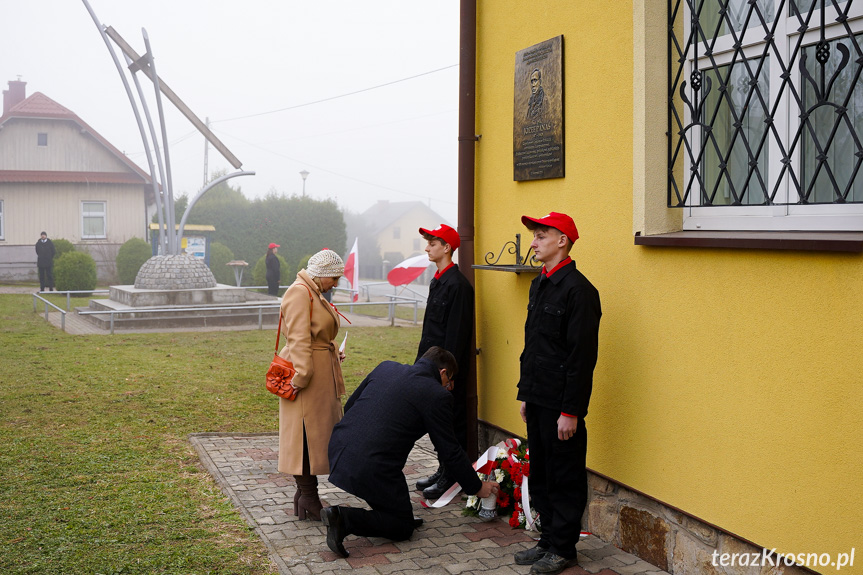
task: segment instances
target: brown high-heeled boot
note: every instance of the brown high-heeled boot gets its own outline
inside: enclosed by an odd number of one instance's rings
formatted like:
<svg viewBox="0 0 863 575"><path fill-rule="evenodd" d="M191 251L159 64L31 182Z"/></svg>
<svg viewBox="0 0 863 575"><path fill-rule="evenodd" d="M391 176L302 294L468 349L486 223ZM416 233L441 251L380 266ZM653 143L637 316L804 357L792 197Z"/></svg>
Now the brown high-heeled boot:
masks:
<svg viewBox="0 0 863 575"><path fill-rule="evenodd" d="M298 492L299 496L295 498L295 502L294 509L295 515L301 519L306 519L321 520L320 512L323 506L319 498L317 487L318 483L317 476L313 475L295 475L294 477L298 487Z"/></svg>

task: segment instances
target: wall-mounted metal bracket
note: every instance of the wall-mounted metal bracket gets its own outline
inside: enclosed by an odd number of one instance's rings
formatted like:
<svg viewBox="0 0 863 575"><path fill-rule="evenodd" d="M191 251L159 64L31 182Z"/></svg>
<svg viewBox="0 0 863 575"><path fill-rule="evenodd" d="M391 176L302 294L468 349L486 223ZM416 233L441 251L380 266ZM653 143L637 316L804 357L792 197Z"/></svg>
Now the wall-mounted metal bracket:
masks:
<svg viewBox="0 0 863 575"><path fill-rule="evenodd" d="M489 252L485 255L485 265L473 265L472 269L503 271L518 273L525 272L540 272L542 268L541 262L537 261L529 248L523 258L521 254L521 234L515 234L515 240L506 242L497 254L493 251ZM505 253L515 255L515 265L501 264L498 263Z"/></svg>

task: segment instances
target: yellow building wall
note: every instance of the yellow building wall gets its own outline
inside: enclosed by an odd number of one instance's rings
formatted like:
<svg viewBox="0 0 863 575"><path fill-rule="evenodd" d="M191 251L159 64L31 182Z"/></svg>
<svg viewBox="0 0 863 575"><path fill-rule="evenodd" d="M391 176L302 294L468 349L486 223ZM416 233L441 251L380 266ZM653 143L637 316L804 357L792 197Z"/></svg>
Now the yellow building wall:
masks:
<svg viewBox="0 0 863 575"><path fill-rule="evenodd" d="M479 0L477 19L477 133L482 136L476 148L475 261L522 234L523 255L531 238L519 219L522 214L541 216L553 210L571 214L581 234L571 254L579 267L599 290L603 308L599 354L588 421L588 467L741 537L783 553L846 553L863 546L861 496L863 461L863 360L860 352L863 317L863 255L684 248L650 248L633 245L633 10L602 2ZM566 178L529 182L512 181L513 72L516 52L563 33L564 39ZM520 435L526 434L515 399L529 283L535 275L476 270L479 418ZM665 100L654 103L664 115ZM667 82L663 76L647 82Z"/></svg>

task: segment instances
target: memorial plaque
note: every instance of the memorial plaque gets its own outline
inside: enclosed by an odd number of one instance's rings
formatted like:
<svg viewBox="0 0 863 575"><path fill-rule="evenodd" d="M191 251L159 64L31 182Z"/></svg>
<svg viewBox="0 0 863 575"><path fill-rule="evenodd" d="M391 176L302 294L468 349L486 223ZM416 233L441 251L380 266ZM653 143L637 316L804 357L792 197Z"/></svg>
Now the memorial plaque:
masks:
<svg viewBox="0 0 863 575"><path fill-rule="evenodd" d="M563 77L563 36L561 35L517 52L515 64L514 105L513 124L514 128L513 147L514 181L521 181L564 177L564 123L563 106L564 102Z"/></svg>

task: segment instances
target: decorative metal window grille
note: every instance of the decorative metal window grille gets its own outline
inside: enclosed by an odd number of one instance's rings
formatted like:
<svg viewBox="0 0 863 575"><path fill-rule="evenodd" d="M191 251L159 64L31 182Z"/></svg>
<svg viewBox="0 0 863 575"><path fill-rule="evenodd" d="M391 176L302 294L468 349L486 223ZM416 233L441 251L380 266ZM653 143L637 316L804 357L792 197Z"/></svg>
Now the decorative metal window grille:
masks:
<svg viewBox="0 0 863 575"><path fill-rule="evenodd" d="M863 68L863 27L862 0L669 0L669 34L668 207L863 203L863 144L863 84L860 79Z"/></svg>

